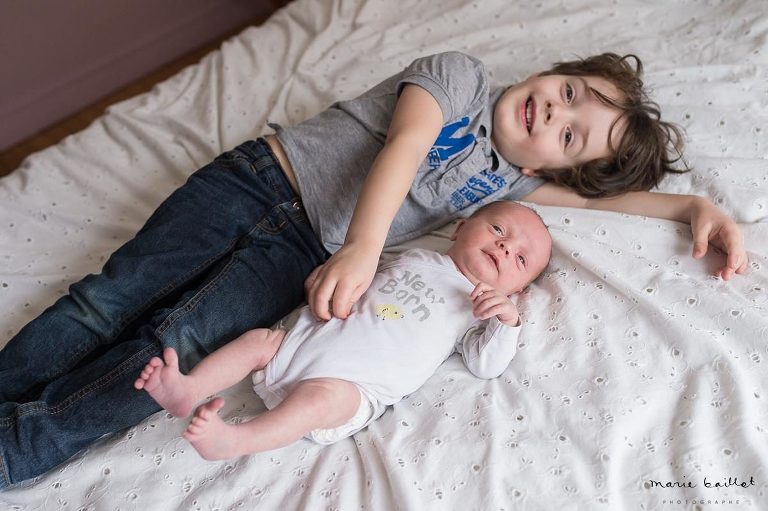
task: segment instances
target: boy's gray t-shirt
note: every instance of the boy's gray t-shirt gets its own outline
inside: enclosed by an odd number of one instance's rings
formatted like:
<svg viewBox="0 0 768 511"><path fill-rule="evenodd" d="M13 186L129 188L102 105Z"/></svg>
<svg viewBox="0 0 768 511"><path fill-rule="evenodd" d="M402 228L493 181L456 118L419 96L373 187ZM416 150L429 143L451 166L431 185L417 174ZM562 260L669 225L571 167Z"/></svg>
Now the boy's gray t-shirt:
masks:
<svg viewBox="0 0 768 511"><path fill-rule="evenodd" d="M501 199L520 199L542 184L542 179L523 175L517 167L504 160L491 146L492 115L495 104L506 89L490 90L484 64L473 57L457 52L448 52L417 59L401 72L385 80L355 99L338 102L316 116L293 127L287 128L272 124L293 168L310 222L326 248L333 253L342 246L364 180L378 153L383 147L399 93L406 83L420 85L435 97L443 113L443 129L419 169L410 190L393 221L386 240L386 246L397 244L424 234L460 217L467 217L482 205Z"/></svg>

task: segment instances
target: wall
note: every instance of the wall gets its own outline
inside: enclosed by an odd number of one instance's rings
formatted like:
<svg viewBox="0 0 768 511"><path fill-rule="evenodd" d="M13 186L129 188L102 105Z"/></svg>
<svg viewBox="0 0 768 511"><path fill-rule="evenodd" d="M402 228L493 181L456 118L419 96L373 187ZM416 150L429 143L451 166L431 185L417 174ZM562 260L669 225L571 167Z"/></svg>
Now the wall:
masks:
<svg viewBox="0 0 768 511"><path fill-rule="evenodd" d="M103 96L176 58L273 10L273 1L267 0L1 0L0 5L0 150L7 148L51 124L79 110Z"/></svg>

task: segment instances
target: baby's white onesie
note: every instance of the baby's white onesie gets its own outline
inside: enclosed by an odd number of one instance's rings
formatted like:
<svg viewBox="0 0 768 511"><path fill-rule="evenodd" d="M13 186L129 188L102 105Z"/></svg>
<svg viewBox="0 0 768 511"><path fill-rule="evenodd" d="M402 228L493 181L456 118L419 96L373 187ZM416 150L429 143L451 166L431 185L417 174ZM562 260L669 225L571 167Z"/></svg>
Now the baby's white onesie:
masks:
<svg viewBox="0 0 768 511"><path fill-rule="evenodd" d="M296 324L286 335L277 353L264 369L253 375L254 389L270 410L282 401L291 385L310 378L336 378L353 382L361 392L361 405L355 417L341 428L314 431L309 437L320 443L331 443L354 433L381 415L386 408L419 388L453 352L458 351L471 372L480 378L493 378L501 374L515 355L519 328L507 326L494 317L487 321L474 318L470 293L475 287L457 268L449 257L430 250L411 249L379 268L370 287L354 306L347 320L334 318L326 322L315 320L308 308L302 309Z"/></svg>

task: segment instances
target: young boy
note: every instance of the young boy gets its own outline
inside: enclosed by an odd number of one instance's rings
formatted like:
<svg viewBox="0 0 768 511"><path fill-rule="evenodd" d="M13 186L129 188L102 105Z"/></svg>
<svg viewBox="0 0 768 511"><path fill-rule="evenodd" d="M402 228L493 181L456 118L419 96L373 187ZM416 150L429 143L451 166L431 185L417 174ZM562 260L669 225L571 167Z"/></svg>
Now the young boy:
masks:
<svg viewBox="0 0 768 511"><path fill-rule="evenodd" d="M354 101L336 104L338 110L350 112L370 132L376 132L375 115L389 98L387 93L396 90L399 94L383 146L361 186L351 177L354 191L362 188L352 216L351 205L341 207L330 221L349 220L349 230L327 229L319 208L308 208L308 214L329 249L341 247L323 266L308 299L317 317L327 319L333 315L343 318L370 281L383 245L404 240L398 233L408 231L411 214L425 218L417 235L437 227L441 221L470 211L480 202L501 196L542 204L610 210L677 220L691 224L694 237L694 257L702 257L710 240L728 252L727 264L718 272L725 280L746 270L747 261L738 227L709 202L699 197L644 192L656 185L667 172L679 172L671 166L679 158L683 140L676 126L659 120L659 112L643 90L641 62L637 57L608 53L578 61L556 64L551 71L532 76L520 84L490 92L482 63L465 55L453 52L414 61L405 72L389 79ZM290 155L307 152L291 130L278 131L277 137ZM313 177L298 173L298 185L303 197L314 195ZM319 115L317 125L334 124L334 108ZM432 166L439 170L441 163L454 168L437 178ZM311 128L299 136L311 138ZM313 204L323 204L322 198L314 197ZM360 112L374 112L368 118ZM677 159L668 155L677 150ZM636 69L628 62L634 58Z"/></svg>
<svg viewBox="0 0 768 511"><path fill-rule="evenodd" d="M137 389L144 389L164 408L178 417L187 417L195 403L234 384L255 370L254 388L271 410L237 426L225 424L216 413L225 403L221 397L199 407L184 435L205 459L225 459L281 447L306 436L325 445L354 434L381 415L386 407L418 389L454 350L459 351L471 372L482 379L500 376L515 353L521 320L508 295L518 292L543 271L551 254L551 238L541 219L531 209L505 200L484 206L458 225L446 256L427 250L409 250L379 268L372 284L347 320L316 321L306 308L291 331L260 329L249 331L202 360L187 376L180 373L175 350L166 348L163 359L153 357L134 384Z"/></svg>
<svg viewBox="0 0 768 511"><path fill-rule="evenodd" d="M727 264L719 272L724 279L745 270L747 262L737 225L704 198L635 192L608 199L593 197L649 188L670 168L667 153L675 131L659 121L642 91L639 60L635 70L626 59L610 54L556 66L550 74L537 75L508 89L491 90L485 68L478 60L454 51L417 59L404 70L354 100L338 102L317 116L290 128L278 128L276 136L243 143L196 172L160 205L136 236L111 255L100 274L85 276L54 304L26 326L0 351L0 488L39 475L108 434L133 425L160 409L152 398L133 389L134 375L154 356L171 346L178 352L180 368L187 373L200 359L249 330L271 326L304 300L304 279L317 268L307 298L313 314L322 319L344 318L373 279L382 247L411 239L499 199L521 199L546 204L607 209L690 222L694 237L694 257L702 257L709 241L728 251Z"/></svg>

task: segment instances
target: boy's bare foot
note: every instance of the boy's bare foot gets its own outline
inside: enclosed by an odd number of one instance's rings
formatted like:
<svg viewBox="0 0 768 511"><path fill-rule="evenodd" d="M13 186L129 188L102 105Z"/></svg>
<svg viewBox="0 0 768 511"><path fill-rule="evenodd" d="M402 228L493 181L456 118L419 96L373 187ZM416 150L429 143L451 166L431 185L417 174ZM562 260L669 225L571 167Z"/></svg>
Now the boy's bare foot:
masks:
<svg viewBox="0 0 768 511"><path fill-rule="evenodd" d="M207 460L221 460L233 458L241 454L238 450L237 441L237 436L233 430L235 426L226 424L218 415L218 411L224 406L225 399L218 397L198 407L192 420L183 434L184 438L189 441L202 457Z"/></svg>
<svg viewBox="0 0 768 511"><path fill-rule="evenodd" d="M135 382L134 387L139 390L143 389L149 393L152 398L166 410L176 417L187 417L191 412L196 400L187 377L180 372L178 364L178 356L174 349L166 348L163 352L164 361L157 356L151 359Z"/></svg>

